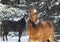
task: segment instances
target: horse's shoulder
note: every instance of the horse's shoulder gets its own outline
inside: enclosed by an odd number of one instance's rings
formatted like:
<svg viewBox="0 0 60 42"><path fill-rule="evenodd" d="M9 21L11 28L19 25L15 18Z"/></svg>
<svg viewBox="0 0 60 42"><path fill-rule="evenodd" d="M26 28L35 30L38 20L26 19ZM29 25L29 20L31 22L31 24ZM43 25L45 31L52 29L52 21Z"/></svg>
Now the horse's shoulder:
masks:
<svg viewBox="0 0 60 42"><path fill-rule="evenodd" d="M41 26L50 26L51 27L53 25L51 21L40 21L39 24Z"/></svg>
<svg viewBox="0 0 60 42"><path fill-rule="evenodd" d="M40 21L39 24L41 25L45 25L46 23L46 21Z"/></svg>

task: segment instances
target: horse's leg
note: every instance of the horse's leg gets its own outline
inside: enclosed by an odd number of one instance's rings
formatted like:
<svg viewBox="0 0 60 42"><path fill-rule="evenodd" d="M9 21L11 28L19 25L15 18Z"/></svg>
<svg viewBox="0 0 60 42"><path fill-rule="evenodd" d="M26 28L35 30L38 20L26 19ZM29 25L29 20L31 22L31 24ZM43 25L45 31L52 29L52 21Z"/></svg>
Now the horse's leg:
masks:
<svg viewBox="0 0 60 42"><path fill-rule="evenodd" d="M34 39L29 39L29 42L35 42Z"/></svg>
<svg viewBox="0 0 60 42"><path fill-rule="evenodd" d="M38 40L35 42L44 42L42 40Z"/></svg>
<svg viewBox="0 0 60 42"><path fill-rule="evenodd" d="M7 38L8 32L6 32L6 42L8 39Z"/></svg>
<svg viewBox="0 0 60 42"><path fill-rule="evenodd" d="M49 39L46 41L50 42Z"/></svg>
<svg viewBox="0 0 60 42"><path fill-rule="evenodd" d="M40 39L34 41L37 42L45 42Z"/></svg>
<svg viewBox="0 0 60 42"><path fill-rule="evenodd" d="M29 42L42 42L42 40L38 39L37 40L33 39L29 39Z"/></svg>
<svg viewBox="0 0 60 42"><path fill-rule="evenodd" d="M18 42L20 42L20 40L22 32L20 30L19 34L19 38Z"/></svg>
<svg viewBox="0 0 60 42"><path fill-rule="evenodd" d="M49 39L50 42L54 42L54 35L52 34Z"/></svg>
<svg viewBox="0 0 60 42"><path fill-rule="evenodd" d="M1 27L1 39L2 37L2 25Z"/></svg>
<svg viewBox="0 0 60 42"><path fill-rule="evenodd" d="M54 42L54 39L52 38L48 39L51 41L49 42Z"/></svg>
<svg viewBox="0 0 60 42"><path fill-rule="evenodd" d="M6 41L4 39L5 31L3 34L3 41Z"/></svg>

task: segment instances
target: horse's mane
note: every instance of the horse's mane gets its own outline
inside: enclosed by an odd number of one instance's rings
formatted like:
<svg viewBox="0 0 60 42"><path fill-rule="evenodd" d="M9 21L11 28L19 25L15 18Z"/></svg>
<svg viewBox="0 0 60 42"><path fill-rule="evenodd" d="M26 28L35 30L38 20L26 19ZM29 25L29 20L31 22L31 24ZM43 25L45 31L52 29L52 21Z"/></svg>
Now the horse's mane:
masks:
<svg viewBox="0 0 60 42"><path fill-rule="evenodd" d="M35 27L36 29L37 24L36 24L30 20L28 21L31 22L34 29Z"/></svg>

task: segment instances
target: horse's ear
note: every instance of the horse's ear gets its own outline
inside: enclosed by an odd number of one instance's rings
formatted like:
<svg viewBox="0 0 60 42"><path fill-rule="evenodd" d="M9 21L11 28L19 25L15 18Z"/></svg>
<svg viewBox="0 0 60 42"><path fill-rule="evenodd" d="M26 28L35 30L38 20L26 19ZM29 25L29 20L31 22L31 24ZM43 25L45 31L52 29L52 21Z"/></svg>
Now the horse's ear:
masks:
<svg viewBox="0 0 60 42"><path fill-rule="evenodd" d="M24 16L25 18L28 17L28 14L25 14Z"/></svg>
<svg viewBox="0 0 60 42"><path fill-rule="evenodd" d="M27 18L26 19L28 18L28 14L25 14L23 18Z"/></svg>

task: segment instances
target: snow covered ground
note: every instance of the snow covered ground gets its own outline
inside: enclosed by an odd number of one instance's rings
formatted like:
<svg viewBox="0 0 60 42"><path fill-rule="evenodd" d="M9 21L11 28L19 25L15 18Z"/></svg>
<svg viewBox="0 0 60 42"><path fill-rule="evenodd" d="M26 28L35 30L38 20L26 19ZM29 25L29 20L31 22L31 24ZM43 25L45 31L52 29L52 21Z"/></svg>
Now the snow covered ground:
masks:
<svg viewBox="0 0 60 42"><path fill-rule="evenodd" d="M18 37L13 36L15 37L8 36L8 41L2 41L1 37L0 40L0 42L18 42ZM30 37L27 36L22 36L21 38L21 42L28 42L28 38Z"/></svg>
<svg viewBox="0 0 60 42"><path fill-rule="evenodd" d="M8 41L2 41L1 37L0 40L0 42L18 42L18 36L13 36L15 37L8 36ZM29 42L28 39L29 39L28 35L24 36L21 36L21 42ZM60 42L60 40L57 40L57 42ZM54 42L56 42L55 40Z"/></svg>

